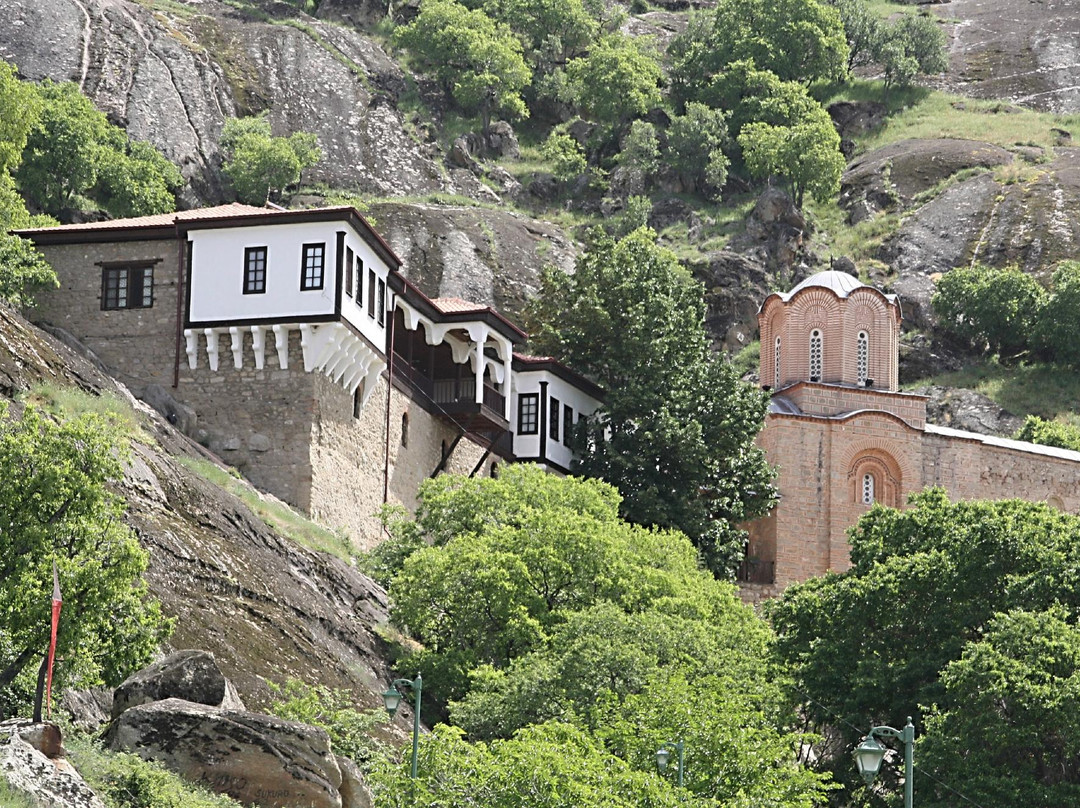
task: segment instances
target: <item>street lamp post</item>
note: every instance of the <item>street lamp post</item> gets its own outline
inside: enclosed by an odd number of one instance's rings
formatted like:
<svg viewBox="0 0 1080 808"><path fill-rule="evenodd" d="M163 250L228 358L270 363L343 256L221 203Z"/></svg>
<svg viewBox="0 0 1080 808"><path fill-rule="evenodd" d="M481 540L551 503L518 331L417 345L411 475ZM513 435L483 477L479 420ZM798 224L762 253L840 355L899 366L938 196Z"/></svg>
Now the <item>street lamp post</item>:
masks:
<svg viewBox="0 0 1080 808"><path fill-rule="evenodd" d="M662 772L665 771L669 761L671 753L669 746L674 748L677 754L677 785L681 788L684 784L684 744L682 740L675 742L668 742L660 746L656 753L656 760L658 769Z"/></svg>
<svg viewBox="0 0 1080 808"><path fill-rule="evenodd" d="M418 740L419 734L422 688L422 677L419 673L415 680L399 679L393 681L390 689L383 693L384 705L392 721L402 700L402 693L398 690L398 686L410 688L415 695L412 746L411 773L410 777L415 780L417 776L418 758Z"/></svg>
<svg viewBox="0 0 1080 808"><path fill-rule="evenodd" d="M854 752L857 768L867 784L871 784L879 772L886 750L876 739L878 737L898 739L905 744L905 781L904 802L905 808L913 808L913 758L914 728L910 715L902 731L886 726L873 727Z"/></svg>

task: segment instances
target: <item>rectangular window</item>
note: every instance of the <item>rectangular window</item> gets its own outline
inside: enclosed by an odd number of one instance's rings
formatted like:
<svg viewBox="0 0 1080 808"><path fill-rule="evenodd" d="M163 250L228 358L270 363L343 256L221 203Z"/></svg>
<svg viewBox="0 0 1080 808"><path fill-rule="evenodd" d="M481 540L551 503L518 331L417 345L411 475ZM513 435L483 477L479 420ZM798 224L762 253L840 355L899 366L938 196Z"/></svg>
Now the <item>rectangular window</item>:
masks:
<svg viewBox="0 0 1080 808"><path fill-rule="evenodd" d="M358 306L362 306L363 296L364 263L357 255L355 259L356 271L356 292L355 296Z"/></svg>
<svg viewBox="0 0 1080 808"><path fill-rule="evenodd" d="M124 267L104 267L102 278L102 310L142 308L150 308L153 304L153 266L126 266Z"/></svg>
<svg viewBox="0 0 1080 808"><path fill-rule="evenodd" d="M303 244L302 261L301 290L314 290L323 288L325 257L325 242L316 244Z"/></svg>
<svg viewBox="0 0 1080 808"><path fill-rule="evenodd" d="M347 247L346 250L345 272L346 272L344 285L345 285L345 294L352 297L353 291L353 250Z"/></svg>
<svg viewBox="0 0 1080 808"><path fill-rule="evenodd" d="M385 322L386 298L386 285L384 280L380 279L378 282L378 323L381 327Z"/></svg>
<svg viewBox="0 0 1080 808"><path fill-rule="evenodd" d="M376 282L376 278L374 270L368 269L368 316L374 319L375 315Z"/></svg>
<svg viewBox="0 0 1080 808"><path fill-rule="evenodd" d="M574 420L573 409L568 405L563 405L563 429L562 442L564 446L569 446L571 441Z"/></svg>
<svg viewBox="0 0 1080 808"><path fill-rule="evenodd" d="M535 393L519 394L518 433L524 435L538 434L539 394Z"/></svg>
<svg viewBox="0 0 1080 808"><path fill-rule="evenodd" d="M265 293L266 287L267 247L261 247L250 247L245 249L245 268L243 294L254 294Z"/></svg>
<svg viewBox="0 0 1080 808"><path fill-rule="evenodd" d="M548 415L549 419L549 438L554 441L558 441L560 436L560 403L558 398L550 397L550 406Z"/></svg>

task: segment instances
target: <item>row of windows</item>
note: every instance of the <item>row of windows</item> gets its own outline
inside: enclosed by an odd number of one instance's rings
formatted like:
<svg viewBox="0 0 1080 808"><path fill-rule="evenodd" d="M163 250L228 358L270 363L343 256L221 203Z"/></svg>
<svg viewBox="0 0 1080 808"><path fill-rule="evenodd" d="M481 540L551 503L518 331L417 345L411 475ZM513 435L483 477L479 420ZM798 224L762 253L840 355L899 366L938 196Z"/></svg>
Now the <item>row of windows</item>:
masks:
<svg viewBox="0 0 1080 808"><path fill-rule="evenodd" d="M811 382L820 382L823 374L823 335L819 329L815 329L810 333L809 344L809 358L808 377ZM868 362L869 350L869 338L867 332L861 331L857 334L856 347L856 366L857 384L862 385L867 384L869 366ZM781 384L781 338L776 336L774 350L774 387L779 388Z"/></svg>
<svg viewBox="0 0 1080 808"><path fill-rule="evenodd" d="M569 446L575 421L573 408L567 404L560 405L559 399L551 396L547 426L549 438L554 441L561 441L564 446ZM518 433L522 435L534 435L539 433L539 393L519 394Z"/></svg>
<svg viewBox="0 0 1080 808"><path fill-rule="evenodd" d="M300 290L305 291L322 289L324 285L326 248L324 243L302 244L302 252L300 274ZM267 246L245 247L243 294L262 294L266 292L268 250Z"/></svg>
<svg viewBox="0 0 1080 808"><path fill-rule="evenodd" d="M302 245L300 289L304 291L322 289L324 285L326 251L324 242ZM263 294L266 290L268 248L263 246L245 248L245 269L243 294ZM351 248L346 248L344 289L347 296L355 298L359 305L364 295L364 262ZM367 314L381 326L385 324L386 281L377 277L373 268L367 270Z"/></svg>

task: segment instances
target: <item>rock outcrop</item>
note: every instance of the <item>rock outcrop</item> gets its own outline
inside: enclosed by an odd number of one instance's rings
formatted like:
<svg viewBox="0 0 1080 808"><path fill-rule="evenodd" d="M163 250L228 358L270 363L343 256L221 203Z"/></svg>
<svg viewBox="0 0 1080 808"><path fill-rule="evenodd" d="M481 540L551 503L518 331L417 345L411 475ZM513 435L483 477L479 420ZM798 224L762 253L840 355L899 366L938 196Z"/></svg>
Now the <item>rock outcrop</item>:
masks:
<svg viewBox="0 0 1080 808"><path fill-rule="evenodd" d="M33 804L42 808L105 808L104 804L85 783L80 775L66 760L59 756L59 729L53 724L34 724L28 720L14 719L0 723L0 779L5 779L10 788L25 795ZM49 743L41 743L46 738Z"/></svg>
<svg viewBox="0 0 1080 808"><path fill-rule="evenodd" d="M129 709L152 702L175 698L199 704L237 710L245 710L244 706L231 682L226 679L211 654L200 650L183 650L174 653L147 668L132 675L114 691L111 712L112 719L116 718Z"/></svg>

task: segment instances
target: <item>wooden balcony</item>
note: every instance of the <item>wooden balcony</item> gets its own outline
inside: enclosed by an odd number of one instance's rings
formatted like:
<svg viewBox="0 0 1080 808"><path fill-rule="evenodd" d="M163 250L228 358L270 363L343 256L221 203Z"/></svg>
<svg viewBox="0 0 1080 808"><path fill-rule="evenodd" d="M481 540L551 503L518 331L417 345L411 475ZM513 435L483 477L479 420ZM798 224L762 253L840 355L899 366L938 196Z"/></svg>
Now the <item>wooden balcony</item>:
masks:
<svg viewBox="0 0 1080 808"><path fill-rule="evenodd" d="M740 564L736 574L736 580L741 583L764 584L773 584L775 580L775 563L771 561L752 559L744 559Z"/></svg>
<svg viewBox="0 0 1080 808"><path fill-rule="evenodd" d="M480 433L507 430L510 425L504 414L505 397L498 391L485 383L482 390L483 404L476 403L475 378L431 378L414 367L400 354L395 353L393 371L395 376L408 384L417 394L423 406L447 422L463 427L467 432Z"/></svg>

